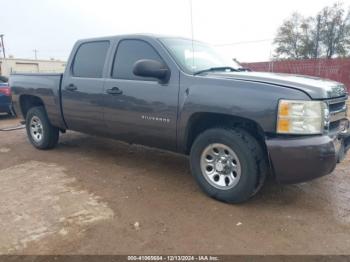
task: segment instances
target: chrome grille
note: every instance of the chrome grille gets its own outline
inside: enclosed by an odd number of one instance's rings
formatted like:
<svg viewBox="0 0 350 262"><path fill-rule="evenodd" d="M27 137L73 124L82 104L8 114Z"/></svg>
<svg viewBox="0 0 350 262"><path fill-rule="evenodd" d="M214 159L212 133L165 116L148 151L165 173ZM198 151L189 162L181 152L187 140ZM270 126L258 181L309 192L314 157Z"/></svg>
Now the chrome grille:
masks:
<svg viewBox="0 0 350 262"><path fill-rule="evenodd" d="M334 131L338 130L341 120L346 118L347 116L347 103L346 103L348 96L344 96L339 98L328 100L326 101L329 107L330 117L329 131Z"/></svg>

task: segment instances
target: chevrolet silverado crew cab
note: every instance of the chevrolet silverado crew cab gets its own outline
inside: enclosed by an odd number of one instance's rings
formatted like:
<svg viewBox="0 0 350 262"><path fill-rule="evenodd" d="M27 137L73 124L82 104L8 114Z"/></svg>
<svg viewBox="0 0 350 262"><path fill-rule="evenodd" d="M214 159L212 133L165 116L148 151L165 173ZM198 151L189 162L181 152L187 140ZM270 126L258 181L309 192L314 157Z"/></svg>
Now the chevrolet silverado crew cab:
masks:
<svg viewBox="0 0 350 262"><path fill-rule="evenodd" d="M60 131L72 130L177 152L188 155L192 173L202 190L210 196L221 201L236 203L246 201L260 189L269 174L280 183L295 183L305 181L331 173L338 162L342 160L349 146L349 122L346 111L347 90L343 84L322 79L295 75L249 72L230 60L224 58L210 46L204 43L187 39L150 35L126 35L83 40L75 44L63 74L15 74L10 76L10 85L13 91L13 101L16 112L24 117L29 140L37 149L51 149L57 144Z"/></svg>

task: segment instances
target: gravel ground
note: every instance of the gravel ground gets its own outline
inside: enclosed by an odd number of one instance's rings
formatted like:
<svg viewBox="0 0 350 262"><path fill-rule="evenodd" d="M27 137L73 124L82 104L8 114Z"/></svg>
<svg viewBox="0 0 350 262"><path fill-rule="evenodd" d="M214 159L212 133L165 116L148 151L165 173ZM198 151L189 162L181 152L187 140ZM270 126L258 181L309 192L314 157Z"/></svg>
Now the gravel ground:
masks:
<svg viewBox="0 0 350 262"><path fill-rule="evenodd" d="M0 186L1 190L0 231L0 254L209 254L350 254L350 157L346 159L331 175L304 184L284 186L269 182L255 198L243 205L228 205L210 199L201 192L190 174L187 157L139 146L131 146L115 141L72 132L61 135L58 147L49 151L38 151L28 143L24 129L10 132L0 132ZM19 120L0 116L0 128L17 124Z"/></svg>

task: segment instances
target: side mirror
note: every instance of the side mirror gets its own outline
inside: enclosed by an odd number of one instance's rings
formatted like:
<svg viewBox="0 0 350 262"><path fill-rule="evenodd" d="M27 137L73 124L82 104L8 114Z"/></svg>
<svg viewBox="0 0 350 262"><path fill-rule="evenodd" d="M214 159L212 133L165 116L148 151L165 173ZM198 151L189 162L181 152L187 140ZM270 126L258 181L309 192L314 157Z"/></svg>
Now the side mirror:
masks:
<svg viewBox="0 0 350 262"><path fill-rule="evenodd" d="M170 76L170 71L165 64L158 62L160 61L146 59L143 59L136 61L133 68L133 73L138 76L145 77L151 77L156 78L162 81L162 82L166 82L169 80Z"/></svg>

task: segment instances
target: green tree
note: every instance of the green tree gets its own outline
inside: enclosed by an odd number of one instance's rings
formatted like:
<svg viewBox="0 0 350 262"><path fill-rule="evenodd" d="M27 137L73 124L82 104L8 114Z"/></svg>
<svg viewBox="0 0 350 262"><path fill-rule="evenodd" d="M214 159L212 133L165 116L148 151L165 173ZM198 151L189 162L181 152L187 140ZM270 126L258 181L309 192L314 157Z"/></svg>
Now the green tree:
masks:
<svg viewBox="0 0 350 262"><path fill-rule="evenodd" d="M310 58L319 58L322 53L322 45L321 41L322 35L321 31L323 26L323 16L320 14L316 14L318 15L314 18L310 18L311 30L310 35L311 33L310 45L307 47L311 49L310 52Z"/></svg>
<svg viewBox="0 0 350 262"><path fill-rule="evenodd" d="M345 12L342 4L337 3L332 6L323 8L315 17L310 17L306 18L297 13L293 13L291 17L285 21L278 30L274 43L276 46L275 53L275 57L279 59L301 59L325 57L329 58L336 57L341 57L348 56L350 52L350 12Z"/></svg>
<svg viewBox="0 0 350 262"><path fill-rule="evenodd" d="M324 57L331 58L334 56L345 56L349 53L350 29L350 17L349 12L345 16L345 11L342 6L342 4L337 3L330 7L325 7L321 12L324 22L321 31L322 44L324 45L325 51Z"/></svg>
<svg viewBox="0 0 350 262"><path fill-rule="evenodd" d="M277 45L276 51L277 57L284 58L289 58L298 59L303 58L303 48L304 50L303 43L303 30L302 25L305 24L304 18L298 13L293 13L289 19L285 20L281 27L278 29L278 33L273 43Z"/></svg>

